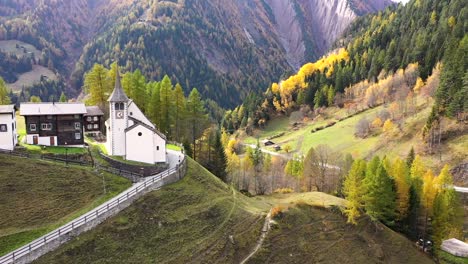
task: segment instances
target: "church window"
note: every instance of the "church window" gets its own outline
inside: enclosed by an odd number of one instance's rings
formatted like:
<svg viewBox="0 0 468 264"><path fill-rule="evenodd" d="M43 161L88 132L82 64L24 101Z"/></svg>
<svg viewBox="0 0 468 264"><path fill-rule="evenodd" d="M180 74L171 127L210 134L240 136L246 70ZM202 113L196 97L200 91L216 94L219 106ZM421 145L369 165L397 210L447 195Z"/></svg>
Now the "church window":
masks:
<svg viewBox="0 0 468 264"><path fill-rule="evenodd" d="M7 125L5 124L0 124L0 132L7 132Z"/></svg>
<svg viewBox="0 0 468 264"><path fill-rule="evenodd" d="M142 136L142 132L140 132L139 131L138 136Z"/></svg>
<svg viewBox="0 0 468 264"><path fill-rule="evenodd" d="M76 130L82 129L81 128L81 123L79 122L75 122L74 126Z"/></svg>
<svg viewBox="0 0 468 264"><path fill-rule="evenodd" d="M92 124L88 124L87 126L89 131L90 130L92 129Z"/></svg>
<svg viewBox="0 0 468 264"><path fill-rule="evenodd" d="M157 151L159 151L159 146L157 146Z"/></svg>
<svg viewBox="0 0 468 264"><path fill-rule="evenodd" d="M90 117L88 116L86 120L89 122L93 121L92 120L92 117Z"/></svg>
<svg viewBox="0 0 468 264"><path fill-rule="evenodd" d="M81 133L75 133L75 138L76 140L80 140L81 138Z"/></svg>
<svg viewBox="0 0 468 264"><path fill-rule="evenodd" d="M124 110L124 103L115 103L115 110Z"/></svg>
<svg viewBox="0 0 468 264"><path fill-rule="evenodd" d="M94 121L98 121L98 117L96 116L94 116Z"/></svg>
<svg viewBox="0 0 468 264"><path fill-rule="evenodd" d="M36 124L30 124L29 129L30 127L30 131L36 131Z"/></svg>
<svg viewBox="0 0 468 264"><path fill-rule="evenodd" d="M94 124L94 129L98 129L99 127L99 125L98 124Z"/></svg>
<svg viewBox="0 0 468 264"><path fill-rule="evenodd" d="M133 112L128 113L131 115L129 116L133 116Z"/></svg>

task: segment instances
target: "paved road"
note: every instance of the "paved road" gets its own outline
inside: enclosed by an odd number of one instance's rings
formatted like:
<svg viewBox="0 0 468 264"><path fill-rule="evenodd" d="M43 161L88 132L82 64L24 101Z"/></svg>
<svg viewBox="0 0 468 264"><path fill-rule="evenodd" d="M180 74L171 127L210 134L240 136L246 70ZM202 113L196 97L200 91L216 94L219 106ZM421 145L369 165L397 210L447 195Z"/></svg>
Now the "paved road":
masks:
<svg viewBox="0 0 468 264"><path fill-rule="evenodd" d="M468 193L468 188L466 187L460 187L454 186L454 187L457 192L464 193Z"/></svg>
<svg viewBox="0 0 468 264"><path fill-rule="evenodd" d="M179 164L182 160L184 156L180 151L171 150L167 149L167 154L169 166L169 168L175 168L177 164Z"/></svg>

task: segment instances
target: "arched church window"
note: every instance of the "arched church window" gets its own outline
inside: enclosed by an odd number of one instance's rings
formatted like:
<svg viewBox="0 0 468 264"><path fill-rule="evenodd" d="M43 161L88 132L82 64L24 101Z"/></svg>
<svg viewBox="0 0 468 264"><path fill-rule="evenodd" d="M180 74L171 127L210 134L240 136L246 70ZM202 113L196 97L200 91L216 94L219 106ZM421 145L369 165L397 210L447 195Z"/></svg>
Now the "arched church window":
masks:
<svg viewBox="0 0 468 264"><path fill-rule="evenodd" d="M142 136L142 132L140 132L139 131L138 136Z"/></svg>
<svg viewBox="0 0 468 264"><path fill-rule="evenodd" d="M115 110L124 110L124 103L115 103Z"/></svg>

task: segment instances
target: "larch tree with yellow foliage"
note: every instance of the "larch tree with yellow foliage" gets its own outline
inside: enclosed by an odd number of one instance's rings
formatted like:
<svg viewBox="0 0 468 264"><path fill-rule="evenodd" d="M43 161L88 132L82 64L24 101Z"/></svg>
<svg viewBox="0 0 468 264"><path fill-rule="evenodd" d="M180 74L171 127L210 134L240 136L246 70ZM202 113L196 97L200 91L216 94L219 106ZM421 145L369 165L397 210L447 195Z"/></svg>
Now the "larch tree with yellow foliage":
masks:
<svg viewBox="0 0 468 264"><path fill-rule="evenodd" d="M409 207L410 193L410 180L407 166L405 162L398 157L394 162L390 171L391 175L395 181L397 189L397 202L398 220L401 220L407 217Z"/></svg>
<svg viewBox="0 0 468 264"><path fill-rule="evenodd" d="M433 209L433 215L434 215L432 223L434 244L439 247L443 240L450 238L462 238L463 222L463 212L457 192L453 189L453 179L450 173L448 165L445 165L441 172L435 181L438 192L434 200Z"/></svg>
<svg viewBox="0 0 468 264"><path fill-rule="evenodd" d="M361 209L364 205L364 195L366 194L366 190L364 187L363 181L365 177L366 169L366 162L363 160L356 160L353 164L348 175L347 175L343 184L343 192L347 201L345 212L348 218L347 223L357 224L356 220L361 214Z"/></svg>

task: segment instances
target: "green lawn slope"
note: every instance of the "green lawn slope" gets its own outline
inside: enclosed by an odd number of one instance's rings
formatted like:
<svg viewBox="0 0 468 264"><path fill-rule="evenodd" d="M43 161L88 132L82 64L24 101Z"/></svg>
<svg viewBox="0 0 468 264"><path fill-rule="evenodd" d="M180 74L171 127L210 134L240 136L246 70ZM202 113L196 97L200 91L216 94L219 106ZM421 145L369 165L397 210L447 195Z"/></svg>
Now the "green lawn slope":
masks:
<svg viewBox="0 0 468 264"><path fill-rule="evenodd" d="M279 225L267 235L267 241L258 254L248 263L314 263L314 260L336 263L332 260L346 260L345 263L430 263L432 262L419 252L408 240L379 224L375 225L368 220L362 220L357 227L346 224L346 220L339 211L332 212L333 205L343 205L345 200L322 193L279 194L249 198L244 196L225 184L194 161L189 160L188 172L183 180L146 195L116 216L109 219L95 229L81 235L58 249L38 259L35 263L239 263L251 252L259 238L266 214L272 207L284 210L280 217L275 218ZM385 248L390 242L390 249Z"/></svg>
<svg viewBox="0 0 468 264"><path fill-rule="evenodd" d="M37 238L95 207L128 188L131 184L127 179L108 174L98 174L89 168L69 167L55 163L8 156L1 154L0 159L0 256ZM104 195L104 183L106 192Z"/></svg>
<svg viewBox="0 0 468 264"><path fill-rule="evenodd" d="M342 264L349 263L396 263L417 264L432 263L434 262L418 250L410 241L381 224L373 222L367 217L362 217L356 226L348 224L338 208L329 208L317 207L301 204L277 215L274 219L276 223L268 235L261 250L248 262L249 264L258 263L338 263Z"/></svg>
<svg viewBox="0 0 468 264"><path fill-rule="evenodd" d="M248 198L235 191L192 160L189 160L188 172L183 180L146 195L116 216L109 219L95 229L82 235L61 247L57 251L50 253L39 259L36 263L187 263L191 262L200 263L238 263L243 257L247 255L256 242L263 224L265 214L269 209L269 205L262 201Z"/></svg>

